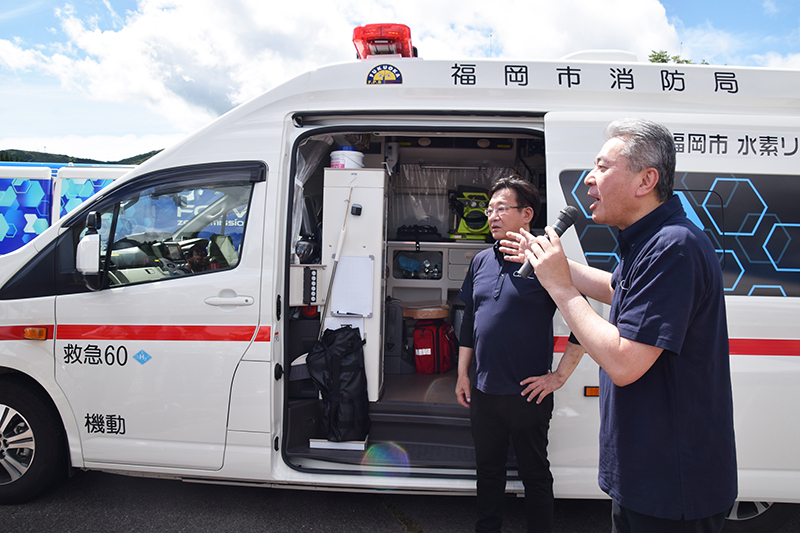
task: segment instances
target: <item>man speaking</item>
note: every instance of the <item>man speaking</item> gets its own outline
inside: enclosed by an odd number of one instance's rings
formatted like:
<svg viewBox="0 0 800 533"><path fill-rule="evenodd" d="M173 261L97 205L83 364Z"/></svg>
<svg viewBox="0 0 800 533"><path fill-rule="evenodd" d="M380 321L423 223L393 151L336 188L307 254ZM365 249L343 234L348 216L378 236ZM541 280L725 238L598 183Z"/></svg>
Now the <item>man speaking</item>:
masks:
<svg viewBox="0 0 800 533"><path fill-rule="evenodd" d="M606 130L606 142L595 160L595 167L586 177L593 221L618 227L621 261L612 274L567 260L556 232L548 229L549 239L525 233L510 235L501 250L521 261L524 254L582 346L600 366L600 440L599 485L613 500L613 532L719 532L738 493L729 353L722 275L716 252L708 237L686 217L680 199L673 195L675 148L671 133L663 126L643 120L630 119L610 123ZM609 322L594 312L581 293L611 306Z"/></svg>

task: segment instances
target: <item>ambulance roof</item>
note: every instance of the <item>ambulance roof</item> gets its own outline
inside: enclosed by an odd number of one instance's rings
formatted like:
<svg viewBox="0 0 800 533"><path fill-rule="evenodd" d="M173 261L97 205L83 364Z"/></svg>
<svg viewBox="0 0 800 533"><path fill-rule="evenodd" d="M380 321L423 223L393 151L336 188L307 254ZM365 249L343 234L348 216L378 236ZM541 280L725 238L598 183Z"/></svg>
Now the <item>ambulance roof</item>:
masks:
<svg viewBox="0 0 800 533"><path fill-rule="evenodd" d="M290 119L298 126L314 124L313 117L360 115L362 123L378 122L375 117L394 115L453 115L540 117L552 111L607 112L627 116L667 113L789 117L800 114L800 71L727 66L574 60L570 58L550 61L474 60L433 61L395 56L380 56L362 60L326 66L301 75L235 108L178 144L141 165L136 174L158 168L206 161L251 159L262 153L268 144L277 149L273 139L280 138L282 126Z"/></svg>

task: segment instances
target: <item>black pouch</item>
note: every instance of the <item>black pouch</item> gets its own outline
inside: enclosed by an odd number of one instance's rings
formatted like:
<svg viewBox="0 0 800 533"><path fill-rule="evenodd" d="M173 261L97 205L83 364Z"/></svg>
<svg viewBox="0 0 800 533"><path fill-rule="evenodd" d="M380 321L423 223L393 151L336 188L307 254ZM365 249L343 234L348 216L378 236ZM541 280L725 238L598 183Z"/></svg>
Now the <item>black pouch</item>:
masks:
<svg viewBox="0 0 800 533"><path fill-rule="evenodd" d="M336 442L354 440L362 441L367 437L370 426L368 407L367 381L364 366L363 340L357 327L343 326L336 330L325 329L321 341L316 342L307 356L307 366L311 379L322 395L323 407L323 426L328 440Z"/></svg>
<svg viewBox="0 0 800 533"><path fill-rule="evenodd" d="M403 225L397 229L397 240L405 241L424 242L436 242L444 240L441 235L435 227L430 225Z"/></svg>

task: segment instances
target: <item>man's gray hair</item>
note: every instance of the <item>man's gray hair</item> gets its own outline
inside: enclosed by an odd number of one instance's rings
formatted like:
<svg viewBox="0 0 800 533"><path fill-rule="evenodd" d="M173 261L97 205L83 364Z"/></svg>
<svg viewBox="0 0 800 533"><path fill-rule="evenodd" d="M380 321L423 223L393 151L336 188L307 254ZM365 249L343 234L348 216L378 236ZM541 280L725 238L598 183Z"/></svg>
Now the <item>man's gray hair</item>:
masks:
<svg viewBox="0 0 800 533"><path fill-rule="evenodd" d="M639 172L646 168L655 168L658 173L658 182L656 186L657 197L662 202L668 200L673 194L676 157L673 136L665 126L647 120L631 118L612 121L605 129L605 139L619 138L625 142L625 146L621 152L628 160L628 170L632 172Z"/></svg>

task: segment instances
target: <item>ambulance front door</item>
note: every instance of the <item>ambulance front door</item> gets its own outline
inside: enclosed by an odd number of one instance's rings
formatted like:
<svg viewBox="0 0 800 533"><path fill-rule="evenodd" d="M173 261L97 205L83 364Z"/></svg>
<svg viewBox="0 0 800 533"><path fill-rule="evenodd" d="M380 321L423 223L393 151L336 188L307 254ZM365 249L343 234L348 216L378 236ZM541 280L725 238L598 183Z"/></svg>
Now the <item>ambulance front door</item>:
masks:
<svg viewBox="0 0 800 533"><path fill-rule="evenodd" d="M88 463L111 463L213 470L222 467L231 387L236 367L255 338L259 322L261 270L261 246L266 182L264 166L253 162L178 169L136 179L82 211L98 213L101 239L99 289L56 296L56 375L78 419L84 459ZM65 270L80 238L87 232L83 219L77 219L60 244L61 270Z"/></svg>

